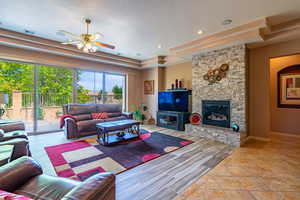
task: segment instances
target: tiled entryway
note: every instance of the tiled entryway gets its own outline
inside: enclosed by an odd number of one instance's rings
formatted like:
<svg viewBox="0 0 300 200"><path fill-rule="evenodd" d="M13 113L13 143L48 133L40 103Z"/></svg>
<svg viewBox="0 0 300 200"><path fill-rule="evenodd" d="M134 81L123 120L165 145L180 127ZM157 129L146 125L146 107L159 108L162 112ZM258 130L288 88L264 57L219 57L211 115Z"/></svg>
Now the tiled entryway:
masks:
<svg viewBox="0 0 300 200"><path fill-rule="evenodd" d="M214 199L219 200L300 200L300 138L272 134L270 142L265 142L249 140L244 147L236 149L235 152L210 171L178 197L177 200L210 200Z"/></svg>

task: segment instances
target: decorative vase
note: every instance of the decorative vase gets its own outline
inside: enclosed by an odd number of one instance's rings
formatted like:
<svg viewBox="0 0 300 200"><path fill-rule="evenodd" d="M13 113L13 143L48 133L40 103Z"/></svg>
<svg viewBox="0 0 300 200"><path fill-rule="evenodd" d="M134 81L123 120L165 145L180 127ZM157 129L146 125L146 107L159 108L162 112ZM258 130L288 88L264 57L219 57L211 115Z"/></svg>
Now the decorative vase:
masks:
<svg viewBox="0 0 300 200"><path fill-rule="evenodd" d="M183 88L183 86L182 81L179 81L179 88Z"/></svg>

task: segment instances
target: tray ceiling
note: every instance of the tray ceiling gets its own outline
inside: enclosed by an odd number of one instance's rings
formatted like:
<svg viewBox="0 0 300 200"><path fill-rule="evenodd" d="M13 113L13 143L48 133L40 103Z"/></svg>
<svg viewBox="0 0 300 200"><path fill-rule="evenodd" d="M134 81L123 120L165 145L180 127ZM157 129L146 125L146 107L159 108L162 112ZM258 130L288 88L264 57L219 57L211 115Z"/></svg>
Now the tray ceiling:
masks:
<svg viewBox="0 0 300 200"><path fill-rule="evenodd" d="M102 32L105 36L102 41L116 46L115 50L100 49L103 51L138 59L144 59L159 55L168 53L169 49L214 33L222 31L260 18L272 16L271 18L277 23L299 17L300 15L300 0L294 0L203 0L132 0L91 0L87 1L79 0L68 1L54 0L9 0L0 6L0 27L24 33L24 30L34 31L36 36L59 41L67 41L64 37L57 35L57 30L63 29L78 34L83 33L85 29L83 21L86 17L93 19L91 32ZM232 19L233 23L225 26L220 23L226 19ZM196 34L200 28L204 33L201 35ZM157 48L160 44L162 48Z"/></svg>

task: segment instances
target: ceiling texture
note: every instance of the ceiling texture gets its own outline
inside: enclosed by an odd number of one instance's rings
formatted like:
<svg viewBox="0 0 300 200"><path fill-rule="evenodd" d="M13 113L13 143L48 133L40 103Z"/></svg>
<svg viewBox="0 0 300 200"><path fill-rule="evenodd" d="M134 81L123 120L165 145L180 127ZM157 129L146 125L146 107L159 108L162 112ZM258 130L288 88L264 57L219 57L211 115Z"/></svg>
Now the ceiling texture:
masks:
<svg viewBox="0 0 300 200"><path fill-rule="evenodd" d="M24 30L33 31L35 36L63 42L68 39L57 34L57 31L62 29L76 34L80 34L85 31L84 19L89 17L92 21L91 28L91 33L100 32L105 35L100 41L117 46L115 50L110 50L103 48L98 49L102 51L131 58L142 60L151 58L159 55L168 54L170 49L201 38L266 17L270 17L270 22L279 23L300 17L300 0L41 0L0 0L1 4L0 11L0 28L24 33ZM222 21L226 19L232 19L231 25L222 25ZM204 34L197 34L198 30L202 30ZM161 44L161 48L157 47Z"/></svg>

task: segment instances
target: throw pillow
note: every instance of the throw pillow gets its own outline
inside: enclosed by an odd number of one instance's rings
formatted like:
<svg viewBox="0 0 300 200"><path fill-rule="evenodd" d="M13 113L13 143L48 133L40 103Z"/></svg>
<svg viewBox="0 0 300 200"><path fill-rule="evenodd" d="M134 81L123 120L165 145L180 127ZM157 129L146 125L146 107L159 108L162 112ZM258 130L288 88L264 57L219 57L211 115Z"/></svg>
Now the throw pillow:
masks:
<svg viewBox="0 0 300 200"><path fill-rule="evenodd" d="M32 199L31 198L16 194L8 192L1 190L0 191L0 200L34 200Z"/></svg>
<svg viewBox="0 0 300 200"><path fill-rule="evenodd" d="M92 113L92 118L95 119L104 119L108 118L108 114L106 112L103 112L99 113Z"/></svg>

